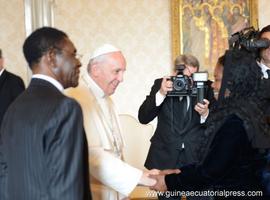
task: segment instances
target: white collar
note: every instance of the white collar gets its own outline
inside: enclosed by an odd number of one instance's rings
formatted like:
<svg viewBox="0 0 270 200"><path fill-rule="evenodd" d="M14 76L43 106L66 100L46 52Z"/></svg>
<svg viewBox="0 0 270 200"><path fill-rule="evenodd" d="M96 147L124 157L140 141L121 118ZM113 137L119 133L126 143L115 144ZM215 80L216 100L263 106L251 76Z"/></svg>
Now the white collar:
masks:
<svg viewBox="0 0 270 200"><path fill-rule="evenodd" d="M265 71L270 69L270 68L263 63L261 62L259 62L259 64L262 69L262 71Z"/></svg>
<svg viewBox="0 0 270 200"><path fill-rule="evenodd" d="M35 74L31 77L34 78L36 78L45 80L49 82L55 86L61 93L62 91L63 93L64 89L60 82L59 82L53 78L49 76L41 74Z"/></svg>
<svg viewBox="0 0 270 200"><path fill-rule="evenodd" d="M96 98L101 99L105 98L106 97L104 92L103 91L91 77L88 73L89 72L87 72L83 74L82 77L82 78L87 85L92 91Z"/></svg>
<svg viewBox="0 0 270 200"><path fill-rule="evenodd" d="M5 69L3 68L0 72L0 76L1 76Z"/></svg>

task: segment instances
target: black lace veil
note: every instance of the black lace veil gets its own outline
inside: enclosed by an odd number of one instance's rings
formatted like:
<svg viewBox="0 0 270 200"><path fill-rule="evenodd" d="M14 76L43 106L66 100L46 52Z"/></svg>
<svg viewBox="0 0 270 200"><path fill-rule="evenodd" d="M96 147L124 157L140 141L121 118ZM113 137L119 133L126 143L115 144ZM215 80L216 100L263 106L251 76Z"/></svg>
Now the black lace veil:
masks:
<svg viewBox="0 0 270 200"><path fill-rule="evenodd" d="M235 49L226 51L225 56L225 61L223 73L222 84L219 94L218 102L217 103L210 112L207 124L206 135L215 133L222 125L230 114L234 114L243 120L248 137L253 147L256 148L265 149L270 148L270 126L266 122L265 107L266 103L269 98L269 93L266 95L264 90L269 83L261 79L262 75L261 70L256 61L256 59L252 53L244 50Z"/></svg>

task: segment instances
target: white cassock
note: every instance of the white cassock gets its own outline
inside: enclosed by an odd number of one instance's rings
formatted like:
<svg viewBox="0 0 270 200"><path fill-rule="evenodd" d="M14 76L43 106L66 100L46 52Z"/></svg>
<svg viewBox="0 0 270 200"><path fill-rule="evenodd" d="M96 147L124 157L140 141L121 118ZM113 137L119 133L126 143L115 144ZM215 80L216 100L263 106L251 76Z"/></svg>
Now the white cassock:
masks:
<svg viewBox="0 0 270 200"><path fill-rule="evenodd" d="M80 104L82 108L84 117L84 124L88 142L89 156L90 176L91 187L93 200L117 200L129 195L138 183L142 175L142 171L122 161L122 150L124 143L121 133L119 122L113 103L109 97L104 97L104 93L86 72L82 77L79 86L76 88L72 88L65 91L67 95L76 99Z"/></svg>

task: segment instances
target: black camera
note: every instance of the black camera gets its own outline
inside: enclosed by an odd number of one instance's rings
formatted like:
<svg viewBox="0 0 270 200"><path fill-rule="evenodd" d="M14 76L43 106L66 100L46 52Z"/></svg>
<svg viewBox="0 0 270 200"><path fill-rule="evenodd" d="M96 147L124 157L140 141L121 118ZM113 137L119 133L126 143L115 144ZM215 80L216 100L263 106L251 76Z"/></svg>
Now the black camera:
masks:
<svg viewBox="0 0 270 200"><path fill-rule="evenodd" d="M176 65L177 76L173 76L169 79L173 82L173 90L168 92L166 96L197 96L197 101L201 103L203 103L205 88L205 83L208 79L208 73L206 72L200 72L194 73L192 77L187 76L183 74L184 68L185 70L185 66L186 65L182 64L180 65Z"/></svg>
<svg viewBox="0 0 270 200"><path fill-rule="evenodd" d="M251 52L257 51L258 49L263 48L268 48L270 45L270 40L269 40L265 38L258 38L259 32L260 31L255 30L254 27L249 27L235 33L230 37L229 42L229 48L232 49L241 49L243 48Z"/></svg>
<svg viewBox="0 0 270 200"><path fill-rule="evenodd" d="M191 78L187 76L183 75L176 75L178 76L173 76L172 75L171 80L173 83L173 91L170 92L169 96L174 96L172 95L181 96L186 96L190 94L190 91L192 94L192 85Z"/></svg>

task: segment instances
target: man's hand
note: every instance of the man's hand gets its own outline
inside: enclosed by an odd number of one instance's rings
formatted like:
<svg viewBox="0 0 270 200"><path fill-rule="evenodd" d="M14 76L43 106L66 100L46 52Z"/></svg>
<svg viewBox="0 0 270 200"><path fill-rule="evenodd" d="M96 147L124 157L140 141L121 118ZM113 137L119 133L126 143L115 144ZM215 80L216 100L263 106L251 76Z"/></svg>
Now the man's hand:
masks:
<svg viewBox="0 0 270 200"><path fill-rule="evenodd" d="M159 175L150 175L150 178L152 178L156 180L156 184L154 186L150 187L151 190L160 191L166 191L167 189L167 187L165 181L165 175L174 174L179 174L181 171L178 169L166 169L168 170L164 170L160 171Z"/></svg>
<svg viewBox="0 0 270 200"><path fill-rule="evenodd" d="M166 76L165 78L164 76L161 84L161 87L159 91L162 95L166 96L168 91L172 91L172 84L173 84L171 80L170 81L170 76Z"/></svg>
<svg viewBox="0 0 270 200"><path fill-rule="evenodd" d="M205 102L203 103L197 103L194 108L202 117L204 117L208 116L209 112L208 105L209 107L209 101L206 99L202 100Z"/></svg>

